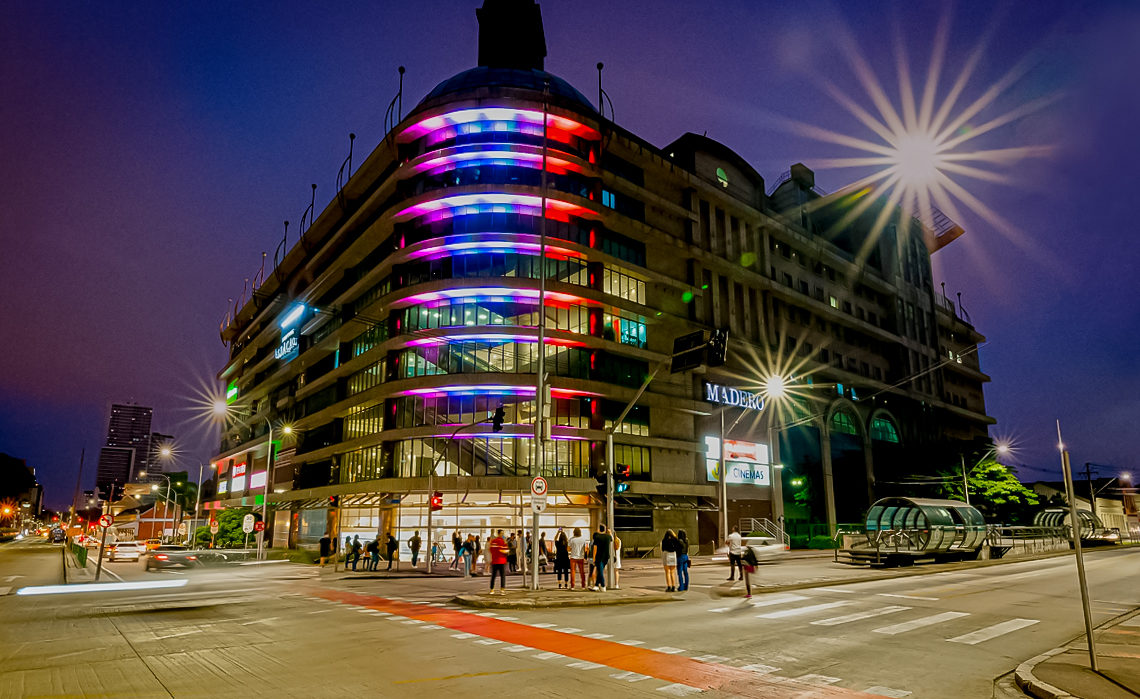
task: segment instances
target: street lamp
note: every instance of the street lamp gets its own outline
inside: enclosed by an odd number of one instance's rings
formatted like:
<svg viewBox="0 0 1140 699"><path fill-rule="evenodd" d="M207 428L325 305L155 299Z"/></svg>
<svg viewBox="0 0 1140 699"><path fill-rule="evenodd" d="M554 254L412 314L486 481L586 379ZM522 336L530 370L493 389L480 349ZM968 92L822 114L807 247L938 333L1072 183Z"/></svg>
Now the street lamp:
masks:
<svg viewBox="0 0 1140 699"><path fill-rule="evenodd" d="M193 524L188 532L186 540L188 546L192 535L191 531L196 531L200 517L201 493L201 488L204 465L200 464L198 481L196 491L196 500ZM209 467L214 470L217 466L212 462Z"/></svg>
<svg viewBox="0 0 1140 699"><path fill-rule="evenodd" d="M269 491L273 473L274 448L273 441L273 425L269 418L265 418L268 428L267 460L261 514L263 528L258 537L258 560L263 560L266 554L265 547L266 528L268 527L267 516L267 507ZM292 435L293 430L291 425L285 424L280 431L287 436Z"/></svg>
<svg viewBox="0 0 1140 699"><path fill-rule="evenodd" d="M170 516L170 520L173 526L174 521L174 517L170 515L171 492L174 484L169 476L165 474L160 473L155 475L166 479L167 483L166 495L164 499L164 504L166 511L162 520L164 525L168 516ZM151 491L158 491L158 484L152 484ZM179 481L177 485L181 486L183 482ZM160 534L160 540L164 534Z"/></svg>
<svg viewBox="0 0 1140 699"><path fill-rule="evenodd" d="M1004 442L997 443L986 452L969 471L970 474L981 465L988 457L1000 454L1004 456L1009 454L1012 450L1011 444ZM966 469L964 459L964 455L960 454L965 500L966 504L970 505L969 489Z"/></svg>

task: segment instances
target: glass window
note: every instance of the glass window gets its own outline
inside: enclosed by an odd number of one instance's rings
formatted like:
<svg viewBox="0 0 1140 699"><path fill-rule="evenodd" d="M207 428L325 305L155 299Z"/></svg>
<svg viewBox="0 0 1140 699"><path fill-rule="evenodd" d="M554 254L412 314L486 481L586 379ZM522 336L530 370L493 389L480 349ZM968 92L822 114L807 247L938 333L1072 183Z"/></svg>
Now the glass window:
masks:
<svg viewBox="0 0 1140 699"><path fill-rule="evenodd" d="M836 412L833 416L831 422L831 428L833 432L842 434L857 435L857 430L853 420L846 412Z"/></svg>
<svg viewBox="0 0 1140 699"><path fill-rule="evenodd" d="M888 419L877 417L872 420L871 427L871 436L873 440L895 443L899 443L899 438L894 425Z"/></svg>

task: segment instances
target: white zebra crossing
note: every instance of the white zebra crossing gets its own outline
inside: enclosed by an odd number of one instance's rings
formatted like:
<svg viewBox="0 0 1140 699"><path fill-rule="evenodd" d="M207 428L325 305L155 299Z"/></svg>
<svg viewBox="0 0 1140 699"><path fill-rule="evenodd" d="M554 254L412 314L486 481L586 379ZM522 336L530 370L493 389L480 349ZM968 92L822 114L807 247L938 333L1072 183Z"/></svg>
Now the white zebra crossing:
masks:
<svg viewBox="0 0 1140 699"><path fill-rule="evenodd" d="M970 633L947 639L950 642L974 645L1038 623L1038 620L1017 618L989 626Z"/></svg>
<svg viewBox="0 0 1140 699"><path fill-rule="evenodd" d="M962 612L949 611L932 615L885 627L878 628L871 630L875 633L890 635L895 635L953 620L970 615L968 613Z"/></svg>
<svg viewBox="0 0 1140 699"><path fill-rule="evenodd" d="M852 602L844 600L845 601L839 601L815 604L759 614L756 618L771 619L777 619L803 615L813 613L824 610L848 605Z"/></svg>
<svg viewBox="0 0 1140 699"><path fill-rule="evenodd" d="M830 626L844 624L893 613L907 610L912 608L905 606L894 605L845 615L810 622L814 625Z"/></svg>

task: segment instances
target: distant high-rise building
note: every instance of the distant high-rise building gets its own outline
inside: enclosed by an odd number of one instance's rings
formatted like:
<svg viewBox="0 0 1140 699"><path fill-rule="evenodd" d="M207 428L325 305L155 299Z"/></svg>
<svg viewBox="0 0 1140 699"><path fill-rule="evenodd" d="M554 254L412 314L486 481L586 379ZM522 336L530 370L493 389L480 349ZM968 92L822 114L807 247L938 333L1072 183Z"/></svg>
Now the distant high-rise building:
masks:
<svg viewBox="0 0 1140 699"><path fill-rule="evenodd" d="M123 485L138 475L138 471L149 472L149 454L152 435L151 428L152 408L137 405L121 404L112 404L106 443L101 450L96 475L96 487L108 498L113 483L116 491L121 491Z"/></svg>

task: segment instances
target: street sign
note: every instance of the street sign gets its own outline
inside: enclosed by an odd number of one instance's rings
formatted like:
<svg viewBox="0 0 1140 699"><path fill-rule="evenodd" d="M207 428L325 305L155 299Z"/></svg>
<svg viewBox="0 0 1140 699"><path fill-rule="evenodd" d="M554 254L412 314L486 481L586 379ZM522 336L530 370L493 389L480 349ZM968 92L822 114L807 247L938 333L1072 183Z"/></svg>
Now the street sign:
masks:
<svg viewBox="0 0 1140 699"><path fill-rule="evenodd" d="M188 528L188 522L181 522L178 527L178 531L179 535L186 535Z"/></svg>
<svg viewBox="0 0 1140 699"><path fill-rule="evenodd" d="M531 508L533 513L541 513L546 509L547 501L546 494L542 495L531 495Z"/></svg>
<svg viewBox="0 0 1140 699"><path fill-rule="evenodd" d="M547 481L543 477L539 476L533 479L531 485L531 492L532 496L543 496L544 500L548 487Z"/></svg>
<svg viewBox="0 0 1140 699"><path fill-rule="evenodd" d="M209 527L211 534L217 534L219 530L219 524L217 520L210 520Z"/></svg>
<svg viewBox="0 0 1140 699"><path fill-rule="evenodd" d="M113 524L114 520L113 515L109 514L105 514L100 517L99 521L99 525L105 528L109 527Z"/></svg>
<svg viewBox="0 0 1140 699"><path fill-rule="evenodd" d="M256 521L254 524L254 531L259 532L264 531L265 527L265 523L262 521Z"/></svg>
<svg viewBox="0 0 1140 699"><path fill-rule="evenodd" d="M255 519L254 514L246 514L243 519L242 525L242 529L244 533L250 533L254 531Z"/></svg>

